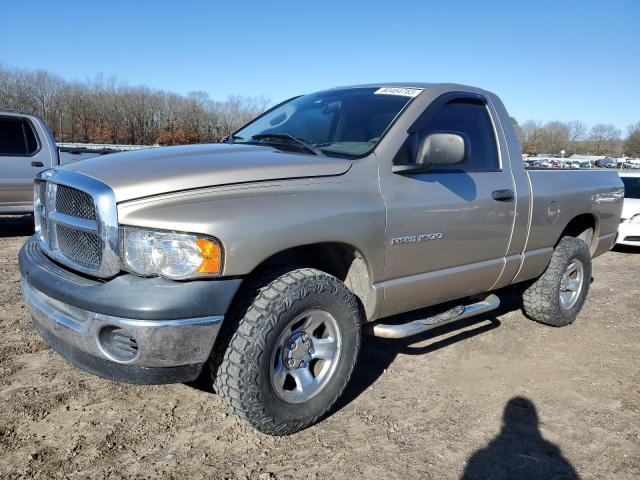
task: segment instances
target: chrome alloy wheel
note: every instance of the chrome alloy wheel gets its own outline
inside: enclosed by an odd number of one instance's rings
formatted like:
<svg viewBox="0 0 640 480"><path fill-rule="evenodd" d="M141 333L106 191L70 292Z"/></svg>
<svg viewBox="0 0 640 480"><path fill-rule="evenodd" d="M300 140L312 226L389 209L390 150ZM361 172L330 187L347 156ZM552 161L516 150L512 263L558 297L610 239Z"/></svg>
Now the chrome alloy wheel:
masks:
<svg viewBox="0 0 640 480"><path fill-rule="evenodd" d="M337 322L331 314L323 310L308 310L295 317L286 327L279 337L272 355L271 364L270 379L273 390L281 400L291 403L299 403L307 401L319 392L330 381L336 368L340 356L341 338Z"/></svg>
<svg viewBox="0 0 640 480"><path fill-rule="evenodd" d="M579 299L584 283L584 267L582 262L577 259L573 259L569 264L562 275L559 293L560 305L563 309L569 309L573 307Z"/></svg>

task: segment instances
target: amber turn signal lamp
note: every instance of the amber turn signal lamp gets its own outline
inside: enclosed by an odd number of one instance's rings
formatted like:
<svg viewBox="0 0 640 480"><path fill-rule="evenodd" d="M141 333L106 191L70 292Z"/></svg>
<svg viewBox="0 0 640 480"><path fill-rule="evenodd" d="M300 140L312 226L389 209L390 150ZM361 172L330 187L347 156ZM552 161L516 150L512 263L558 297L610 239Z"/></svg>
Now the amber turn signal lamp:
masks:
<svg viewBox="0 0 640 480"><path fill-rule="evenodd" d="M195 272L200 273L205 273L216 274L221 273L222 256L220 246L215 242L209 239L199 238L195 242L200 252L202 258L202 262Z"/></svg>

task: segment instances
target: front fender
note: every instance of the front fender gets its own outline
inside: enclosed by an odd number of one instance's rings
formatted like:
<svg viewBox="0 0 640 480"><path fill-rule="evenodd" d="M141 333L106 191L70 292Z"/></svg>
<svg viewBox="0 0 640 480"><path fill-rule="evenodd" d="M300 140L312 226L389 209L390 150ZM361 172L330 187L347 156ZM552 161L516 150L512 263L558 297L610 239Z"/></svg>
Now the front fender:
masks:
<svg viewBox="0 0 640 480"><path fill-rule="evenodd" d="M120 204L118 208L119 222L125 225L207 234L218 238L223 245L225 256L223 276L238 276L248 274L264 260L277 253L297 246L322 242L337 242L352 245L360 251L370 266L374 282L382 276L384 260L385 207L377 186L377 176L365 183L342 177L280 181L222 187L172 194Z"/></svg>

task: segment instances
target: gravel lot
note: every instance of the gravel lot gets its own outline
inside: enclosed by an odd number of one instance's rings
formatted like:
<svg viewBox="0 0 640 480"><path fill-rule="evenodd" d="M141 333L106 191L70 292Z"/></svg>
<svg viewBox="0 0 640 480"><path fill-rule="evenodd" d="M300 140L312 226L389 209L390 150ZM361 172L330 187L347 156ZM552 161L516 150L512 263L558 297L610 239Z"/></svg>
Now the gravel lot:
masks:
<svg viewBox="0 0 640 480"><path fill-rule="evenodd" d="M19 291L18 250L32 230L27 218L0 218L0 478L9 478L293 478L418 478L422 479L479 478L607 478L640 479L640 250L613 251L595 260L592 291L583 313L573 325L558 330L529 321L521 314L517 288L502 291L504 305L496 314L465 322L460 329L449 326L407 341L387 341L365 338L360 364L345 398L333 414L319 424L289 438L273 438L259 434L233 416L205 385L130 386L98 379L72 367L46 347L33 330Z"/></svg>

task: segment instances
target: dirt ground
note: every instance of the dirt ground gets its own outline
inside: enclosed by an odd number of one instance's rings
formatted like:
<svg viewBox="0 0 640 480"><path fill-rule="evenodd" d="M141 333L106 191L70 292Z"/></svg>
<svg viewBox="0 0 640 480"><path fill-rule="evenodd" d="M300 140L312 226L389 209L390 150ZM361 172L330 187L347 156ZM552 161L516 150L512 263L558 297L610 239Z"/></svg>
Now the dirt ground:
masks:
<svg viewBox="0 0 640 480"><path fill-rule="evenodd" d="M640 250L613 251L595 260L594 280L586 307L574 325L559 329L538 325L522 316L517 288L502 291L504 306L493 315L449 326L406 341L384 341L366 337L359 366L344 399L329 417L317 425L290 437L272 438L258 433L232 415L206 385L131 386L99 379L70 366L37 337L21 299L16 255L32 229L28 220L14 217L0 220L0 478L8 478L371 478L470 479L474 478L617 479L640 479Z"/></svg>

